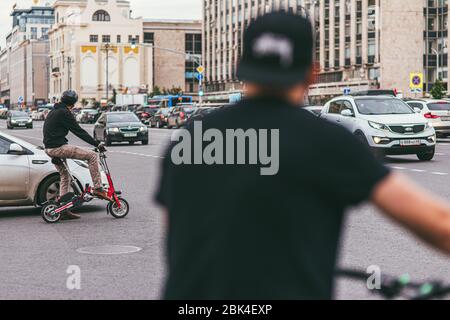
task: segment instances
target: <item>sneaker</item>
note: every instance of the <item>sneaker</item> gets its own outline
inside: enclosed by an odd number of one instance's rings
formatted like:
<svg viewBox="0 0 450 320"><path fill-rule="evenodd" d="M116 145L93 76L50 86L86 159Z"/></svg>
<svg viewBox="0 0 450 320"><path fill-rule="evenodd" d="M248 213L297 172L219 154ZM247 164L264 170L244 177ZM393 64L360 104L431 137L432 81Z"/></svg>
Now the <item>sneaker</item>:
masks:
<svg viewBox="0 0 450 320"><path fill-rule="evenodd" d="M110 197L109 199L107 192L102 188L98 189L95 189L93 192L93 196L97 197L97 198L112 202L113 201Z"/></svg>
<svg viewBox="0 0 450 320"><path fill-rule="evenodd" d="M73 213L69 211L68 211L64 213L63 213L61 217L62 222L63 221L72 220L77 220L81 218L81 216L77 214Z"/></svg>

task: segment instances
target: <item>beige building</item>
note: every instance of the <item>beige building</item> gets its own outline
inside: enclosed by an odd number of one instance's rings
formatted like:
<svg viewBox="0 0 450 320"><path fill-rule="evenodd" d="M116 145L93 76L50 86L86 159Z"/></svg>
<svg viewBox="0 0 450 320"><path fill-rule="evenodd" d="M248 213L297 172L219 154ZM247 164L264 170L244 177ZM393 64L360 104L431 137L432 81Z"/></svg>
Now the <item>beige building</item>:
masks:
<svg viewBox="0 0 450 320"><path fill-rule="evenodd" d="M430 90L437 78L441 78L446 85L448 77L448 52L447 48L448 36L448 4L447 0L287 0L205 0L204 5L204 50L206 71L207 91L212 93L227 94L241 90L242 86L236 78L235 67L241 54L243 33L244 29L255 17L274 10L285 10L307 15L313 24L316 34L316 44L315 53L318 75L316 84L310 88L310 101L315 102L322 102L333 96L342 94L347 88L353 91L379 88L400 90L406 96L415 95L409 90L410 73L420 72L424 74L425 83L424 88L425 93Z"/></svg>
<svg viewBox="0 0 450 320"><path fill-rule="evenodd" d="M189 20L173 20L145 19L143 24L144 30L143 43L154 45L154 85L162 89L181 88L185 93L194 95L198 93L198 80L196 77L198 64L201 64L202 52L202 26L201 21Z"/></svg>
<svg viewBox="0 0 450 320"><path fill-rule="evenodd" d="M6 37L6 47L0 51L0 102L9 105L17 105L20 99L28 106L44 103L48 97L48 31L54 22L53 9L48 6L34 6L27 9L13 8L11 15L13 19L12 29Z"/></svg>
<svg viewBox="0 0 450 320"><path fill-rule="evenodd" d="M80 99L102 101L112 97L113 91L137 93L141 90L145 91L153 87L153 51L150 47L136 46L131 43L139 43L143 37L143 19L132 19L129 1L117 0L56 0L53 6L55 11L56 23L49 32L50 42L50 67L51 71L50 88L50 98L55 101L59 98L62 92L68 89L74 89L79 93Z"/></svg>

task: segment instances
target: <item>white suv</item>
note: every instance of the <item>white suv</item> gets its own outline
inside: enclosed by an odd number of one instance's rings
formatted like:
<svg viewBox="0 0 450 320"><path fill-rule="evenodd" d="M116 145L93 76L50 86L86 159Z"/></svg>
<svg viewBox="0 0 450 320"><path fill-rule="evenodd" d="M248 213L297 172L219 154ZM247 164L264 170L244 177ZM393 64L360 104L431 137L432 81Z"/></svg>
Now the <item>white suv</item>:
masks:
<svg viewBox="0 0 450 320"><path fill-rule="evenodd" d="M434 129L425 117L417 113L403 101L397 98L384 96L361 96L357 97L349 96L342 96L334 99L328 102L322 112L321 117L329 121L340 125L348 129L362 141L370 147L383 155L397 155L416 154L419 159L423 161L429 161L434 158L436 142L436 134Z"/></svg>
<svg viewBox="0 0 450 320"><path fill-rule="evenodd" d="M418 100L410 100L406 102L409 106L415 109L420 110L420 112L434 127L438 137L443 137L450 136L450 102L444 100L420 99Z"/></svg>

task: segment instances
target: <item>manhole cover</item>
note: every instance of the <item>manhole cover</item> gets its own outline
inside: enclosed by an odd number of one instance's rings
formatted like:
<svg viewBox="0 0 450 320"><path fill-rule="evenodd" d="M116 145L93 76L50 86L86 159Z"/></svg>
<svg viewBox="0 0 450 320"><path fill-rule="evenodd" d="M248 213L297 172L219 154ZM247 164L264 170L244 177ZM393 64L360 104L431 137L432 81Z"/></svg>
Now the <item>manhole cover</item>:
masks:
<svg viewBox="0 0 450 320"><path fill-rule="evenodd" d="M113 245L107 245L103 246L98 246L86 247L77 249L77 252L82 254L103 255L112 255L129 254L138 252L142 250L142 248L133 246Z"/></svg>

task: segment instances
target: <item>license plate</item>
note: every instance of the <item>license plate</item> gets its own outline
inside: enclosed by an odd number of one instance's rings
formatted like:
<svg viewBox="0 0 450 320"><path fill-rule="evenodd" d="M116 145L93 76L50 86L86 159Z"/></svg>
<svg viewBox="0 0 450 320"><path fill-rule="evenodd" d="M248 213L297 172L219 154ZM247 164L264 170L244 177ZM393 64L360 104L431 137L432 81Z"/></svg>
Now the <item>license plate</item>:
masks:
<svg viewBox="0 0 450 320"><path fill-rule="evenodd" d="M421 141L417 139L410 139L406 140L400 140L400 145L403 146L416 146L421 145Z"/></svg>
<svg viewBox="0 0 450 320"><path fill-rule="evenodd" d="M27 124L23 123L19 123L19 126L25 126Z"/></svg>
<svg viewBox="0 0 450 320"><path fill-rule="evenodd" d="M124 134L124 137L137 137L137 134L135 133L128 133Z"/></svg>

